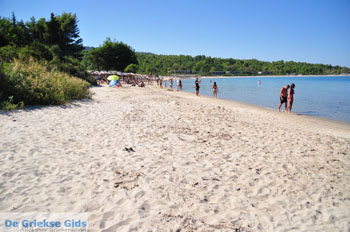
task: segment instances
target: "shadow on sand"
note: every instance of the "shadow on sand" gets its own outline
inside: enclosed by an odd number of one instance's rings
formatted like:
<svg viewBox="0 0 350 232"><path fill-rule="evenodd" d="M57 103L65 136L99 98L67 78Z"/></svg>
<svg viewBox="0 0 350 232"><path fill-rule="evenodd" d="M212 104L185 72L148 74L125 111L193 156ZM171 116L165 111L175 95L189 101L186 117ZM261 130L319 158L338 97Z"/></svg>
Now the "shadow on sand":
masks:
<svg viewBox="0 0 350 232"><path fill-rule="evenodd" d="M0 110L0 115L5 115L9 116L17 113L24 112L30 112L44 109L51 108L70 109L83 106L88 105L94 102L94 100L87 98L79 100L75 100L69 103L62 105L31 105L27 106L23 109L13 110L10 111Z"/></svg>

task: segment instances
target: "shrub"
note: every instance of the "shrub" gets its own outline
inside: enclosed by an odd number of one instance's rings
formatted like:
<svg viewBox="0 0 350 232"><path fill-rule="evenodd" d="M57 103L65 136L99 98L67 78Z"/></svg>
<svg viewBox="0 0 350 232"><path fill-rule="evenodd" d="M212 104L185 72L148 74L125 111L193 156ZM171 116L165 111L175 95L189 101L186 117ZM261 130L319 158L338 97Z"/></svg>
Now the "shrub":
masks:
<svg viewBox="0 0 350 232"><path fill-rule="evenodd" d="M48 70L48 63L43 61L40 64L32 59L26 60L17 60L15 59L13 63L2 67L0 74L1 81L0 94L1 102L5 101L11 97L11 104L16 104L23 101L25 105L43 105L54 104L52 105L64 104L72 100L86 98L89 94L89 83L85 81L54 69Z"/></svg>
<svg viewBox="0 0 350 232"><path fill-rule="evenodd" d="M0 109L3 110L9 110L22 109L24 108L24 104L23 101L20 102L16 104L13 103L13 96L11 96L7 99L9 100L3 101L0 105Z"/></svg>
<svg viewBox="0 0 350 232"><path fill-rule="evenodd" d="M95 78L92 77L81 64L78 59L68 56L61 59L55 54L58 53L59 48L56 44L50 47L35 41L32 45L28 46L21 47L17 47L9 45L8 46L0 47L0 63L11 63L15 59L20 59L21 61L28 60L31 58L44 61L44 62L46 66L52 69L56 69L62 72L68 73L73 76L83 79L91 84L95 85L97 84ZM45 62L45 60L49 62Z"/></svg>
<svg viewBox="0 0 350 232"><path fill-rule="evenodd" d="M17 50L19 49L14 46L9 45L7 46L0 47L0 62L11 62L14 58L18 58Z"/></svg>
<svg viewBox="0 0 350 232"><path fill-rule="evenodd" d="M59 71L67 73L76 77L78 77L90 83L91 84L95 85L97 84L95 78L94 78L89 74L88 74L86 70L80 63L77 59L69 56L64 57L63 60L60 59L56 56L54 56L52 60L49 63L50 67L53 68L57 68Z"/></svg>

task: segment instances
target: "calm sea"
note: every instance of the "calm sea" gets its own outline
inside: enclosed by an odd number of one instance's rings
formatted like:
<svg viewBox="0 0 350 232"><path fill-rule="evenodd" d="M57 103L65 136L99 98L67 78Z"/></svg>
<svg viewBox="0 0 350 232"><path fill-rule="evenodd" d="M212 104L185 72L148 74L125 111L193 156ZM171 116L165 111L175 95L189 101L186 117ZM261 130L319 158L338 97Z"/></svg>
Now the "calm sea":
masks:
<svg viewBox="0 0 350 232"><path fill-rule="evenodd" d="M345 122L350 122L350 76L322 76L320 77L252 77L236 78L201 79L200 90L200 94L212 96L212 86L214 81L217 82L219 90L218 98L220 98L242 102L277 110L279 103L279 94L281 87L289 84L296 83L293 108L293 112L299 114L316 116L333 119ZM183 90L189 92L195 93L194 84L194 79L183 80ZM284 106L282 106L280 111L284 111ZM260 79L261 84L257 84Z"/></svg>

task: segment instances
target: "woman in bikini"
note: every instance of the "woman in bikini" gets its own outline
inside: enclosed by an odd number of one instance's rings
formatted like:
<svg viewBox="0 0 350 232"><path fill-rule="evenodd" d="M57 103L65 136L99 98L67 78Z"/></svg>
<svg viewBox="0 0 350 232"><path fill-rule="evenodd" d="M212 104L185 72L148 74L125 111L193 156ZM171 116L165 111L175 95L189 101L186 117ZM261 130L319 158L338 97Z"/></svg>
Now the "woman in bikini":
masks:
<svg viewBox="0 0 350 232"><path fill-rule="evenodd" d="M292 110L293 100L294 100L293 98L295 85L293 82L291 85L291 88L289 89L288 98L287 97L288 103L288 108L290 114Z"/></svg>
<svg viewBox="0 0 350 232"><path fill-rule="evenodd" d="M212 88L213 95L216 99L217 98L218 88L217 84L216 83L215 81Z"/></svg>

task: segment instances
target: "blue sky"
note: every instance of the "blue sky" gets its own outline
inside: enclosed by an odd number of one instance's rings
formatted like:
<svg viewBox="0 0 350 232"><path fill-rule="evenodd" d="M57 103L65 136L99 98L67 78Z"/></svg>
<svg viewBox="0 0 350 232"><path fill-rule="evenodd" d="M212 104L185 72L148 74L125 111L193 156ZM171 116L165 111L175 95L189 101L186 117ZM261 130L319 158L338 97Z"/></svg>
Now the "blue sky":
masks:
<svg viewBox="0 0 350 232"><path fill-rule="evenodd" d="M115 1L109 0L62 0L58 1L50 0L0 0L0 17L10 17L13 11L17 19L27 21L33 16L38 19L43 17L49 19L51 12L58 14L65 12L76 13L79 20L79 27L84 46L100 46L107 37L127 43L137 51L150 52L158 54L191 55L204 55L214 57L246 59L256 59L266 61L274 61L279 60L329 64L350 67L350 0L212 0L143 0Z"/></svg>

